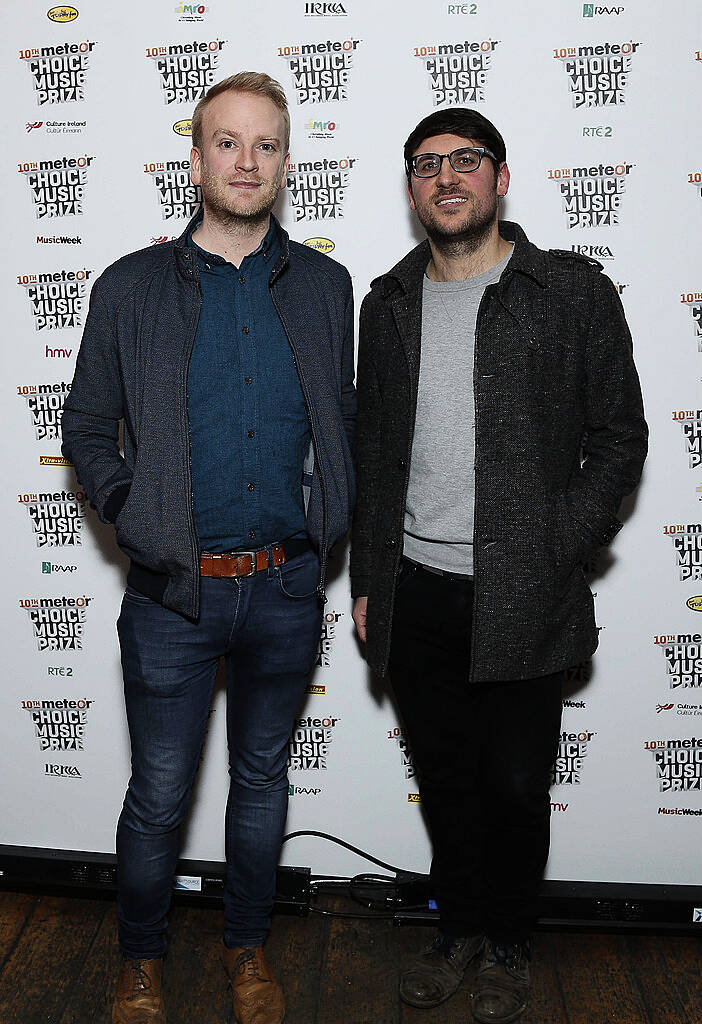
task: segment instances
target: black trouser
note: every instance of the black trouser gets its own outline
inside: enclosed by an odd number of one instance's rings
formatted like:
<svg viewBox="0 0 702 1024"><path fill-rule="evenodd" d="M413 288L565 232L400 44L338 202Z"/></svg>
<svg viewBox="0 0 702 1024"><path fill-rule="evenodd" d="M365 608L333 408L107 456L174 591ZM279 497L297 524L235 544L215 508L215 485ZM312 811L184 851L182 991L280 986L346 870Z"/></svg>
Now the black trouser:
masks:
<svg viewBox="0 0 702 1024"><path fill-rule="evenodd" d="M396 589L389 672L409 739L434 850L431 872L432 889L438 904L442 931L456 936L484 932L491 938L503 942L525 941L535 923L537 890L548 858L550 831L550 771L556 755L560 727L562 672L529 680L481 683L468 683L473 591L472 579L450 580L403 561Z"/></svg>

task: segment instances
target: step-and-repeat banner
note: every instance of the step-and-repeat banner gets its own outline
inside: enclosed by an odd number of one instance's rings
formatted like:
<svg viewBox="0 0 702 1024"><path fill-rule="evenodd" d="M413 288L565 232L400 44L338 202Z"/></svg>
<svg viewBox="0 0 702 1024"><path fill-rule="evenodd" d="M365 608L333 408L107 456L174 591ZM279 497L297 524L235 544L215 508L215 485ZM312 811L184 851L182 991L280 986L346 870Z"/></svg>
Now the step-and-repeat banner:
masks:
<svg viewBox="0 0 702 1024"><path fill-rule="evenodd" d="M124 584L125 562L60 453L60 426L93 281L119 255L178 236L200 199L189 178L190 116L209 85L239 70L264 70L283 83L292 120L291 167L278 215L291 235L349 266L359 304L373 277L392 266L419 238L405 195L401 145L418 119L451 104L478 107L505 135L513 181L503 216L518 221L537 244L594 256L617 285L631 326L653 440L642 484L623 512L627 527L590 568L601 643L593 665L571 671L552 790L553 836L551 879L697 884L702 800L702 269L699 257L702 234L702 30L695 0L603 6L567 0L534 4L408 0L402 5L363 0L178 3L174 0L107 5L91 0L55 7L33 1L4 10L0 96L4 97L5 143L0 169L5 238L2 276L2 643L4 668L0 698L1 844L109 852L130 768L115 625ZM409 747L385 684L369 678L353 635L344 556L333 566L316 669L290 739L290 828L328 831L399 866L425 871L430 855ZM227 782L223 693L217 692L183 855L200 859L223 860L222 823ZM284 860L334 874L363 870L366 862L317 838L288 844Z"/></svg>

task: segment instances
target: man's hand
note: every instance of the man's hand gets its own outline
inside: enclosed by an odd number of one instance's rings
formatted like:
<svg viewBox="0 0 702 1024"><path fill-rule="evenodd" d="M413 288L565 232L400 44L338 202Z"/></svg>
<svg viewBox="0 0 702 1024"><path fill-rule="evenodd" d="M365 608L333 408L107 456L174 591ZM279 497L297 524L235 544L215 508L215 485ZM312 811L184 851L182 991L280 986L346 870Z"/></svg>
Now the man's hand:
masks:
<svg viewBox="0 0 702 1024"><path fill-rule="evenodd" d="M353 618L360 641L366 643L366 630L367 608L368 598L366 596L356 598L354 603L353 614Z"/></svg>

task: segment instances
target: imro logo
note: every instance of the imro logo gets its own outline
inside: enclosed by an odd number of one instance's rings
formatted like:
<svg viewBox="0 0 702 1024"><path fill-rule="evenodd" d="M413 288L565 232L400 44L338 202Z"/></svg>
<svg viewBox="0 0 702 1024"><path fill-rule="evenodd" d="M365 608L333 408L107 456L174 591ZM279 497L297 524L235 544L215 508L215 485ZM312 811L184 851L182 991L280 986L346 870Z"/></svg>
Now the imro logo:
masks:
<svg viewBox="0 0 702 1024"><path fill-rule="evenodd" d="M332 139L340 126L339 122L335 120L318 120L311 118L305 122L304 127L307 133L307 138L324 139Z"/></svg>
<svg viewBox="0 0 702 1024"><path fill-rule="evenodd" d="M556 182L560 195L568 229L576 228L618 225L622 199L626 191L627 178L635 164L629 163L601 164L581 167L548 169L546 174L549 180Z"/></svg>
<svg viewBox="0 0 702 1024"><path fill-rule="evenodd" d="M633 56L642 44L631 40L620 43L607 42L597 45L589 45L562 47L553 49L553 58L562 62L567 76L574 107L614 106L625 103L628 80L632 67Z"/></svg>
<svg viewBox="0 0 702 1024"><path fill-rule="evenodd" d="M279 46L277 52L279 57L288 62L293 82L296 104L335 102L348 99L348 89L355 51L361 41L353 38L342 40L329 40L312 43Z"/></svg>
<svg viewBox="0 0 702 1024"><path fill-rule="evenodd" d="M19 50L19 58L26 62L33 79L38 106L83 100L90 55L96 43L87 40L79 43L65 43L57 46L33 47Z"/></svg>
<svg viewBox="0 0 702 1024"><path fill-rule="evenodd" d="M226 40L215 39L207 42L195 41L188 43L166 44L146 48L146 58L154 60L159 77L163 98L166 105L174 103L195 103L201 99L209 87L215 82L222 48L226 45Z"/></svg>
<svg viewBox="0 0 702 1024"><path fill-rule="evenodd" d="M205 16L208 11L207 6L201 3L193 4L179 3L173 10L179 15L178 22L186 22L195 23L204 21Z"/></svg>
<svg viewBox="0 0 702 1024"><path fill-rule="evenodd" d="M488 75L496 48L500 45L500 41L489 38L484 40L437 44L428 44L414 47L413 55L424 63L432 96L433 106L437 107L446 104L461 104L484 101Z"/></svg>

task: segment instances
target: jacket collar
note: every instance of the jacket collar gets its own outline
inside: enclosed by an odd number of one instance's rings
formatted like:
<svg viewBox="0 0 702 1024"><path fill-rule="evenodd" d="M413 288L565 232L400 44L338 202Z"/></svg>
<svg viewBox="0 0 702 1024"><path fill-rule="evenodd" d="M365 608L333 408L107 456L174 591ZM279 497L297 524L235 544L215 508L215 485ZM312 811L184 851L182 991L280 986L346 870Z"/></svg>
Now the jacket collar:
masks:
<svg viewBox="0 0 702 1024"><path fill-rule="evenodd" d="M506 221L499 221L499 234L509 241L514 242L514 250L504 274L522 273L530 277L543 288L547 282L546 254L529 241L525 233L517 223ZM375 280L373 284L380 284L385 298L399 287L407 294L420 286L431 255L429 243L426 239L412 250L389 271Z"/></svg>
<svg viewBox="0 0 702 1024"><path fill-rule="evenodd" d="M202 208L199 208L188 223L181 235L173 242L173 249L178 269L183 276L190 280L197 280L199 276L195 255L189 244L190 235L202 217ZM280 255L271 272L271 282L279 275L287 264L289 257L289 235L283 228L275 216L271 213L271 219L278 237L280 248Z"/></svg>

